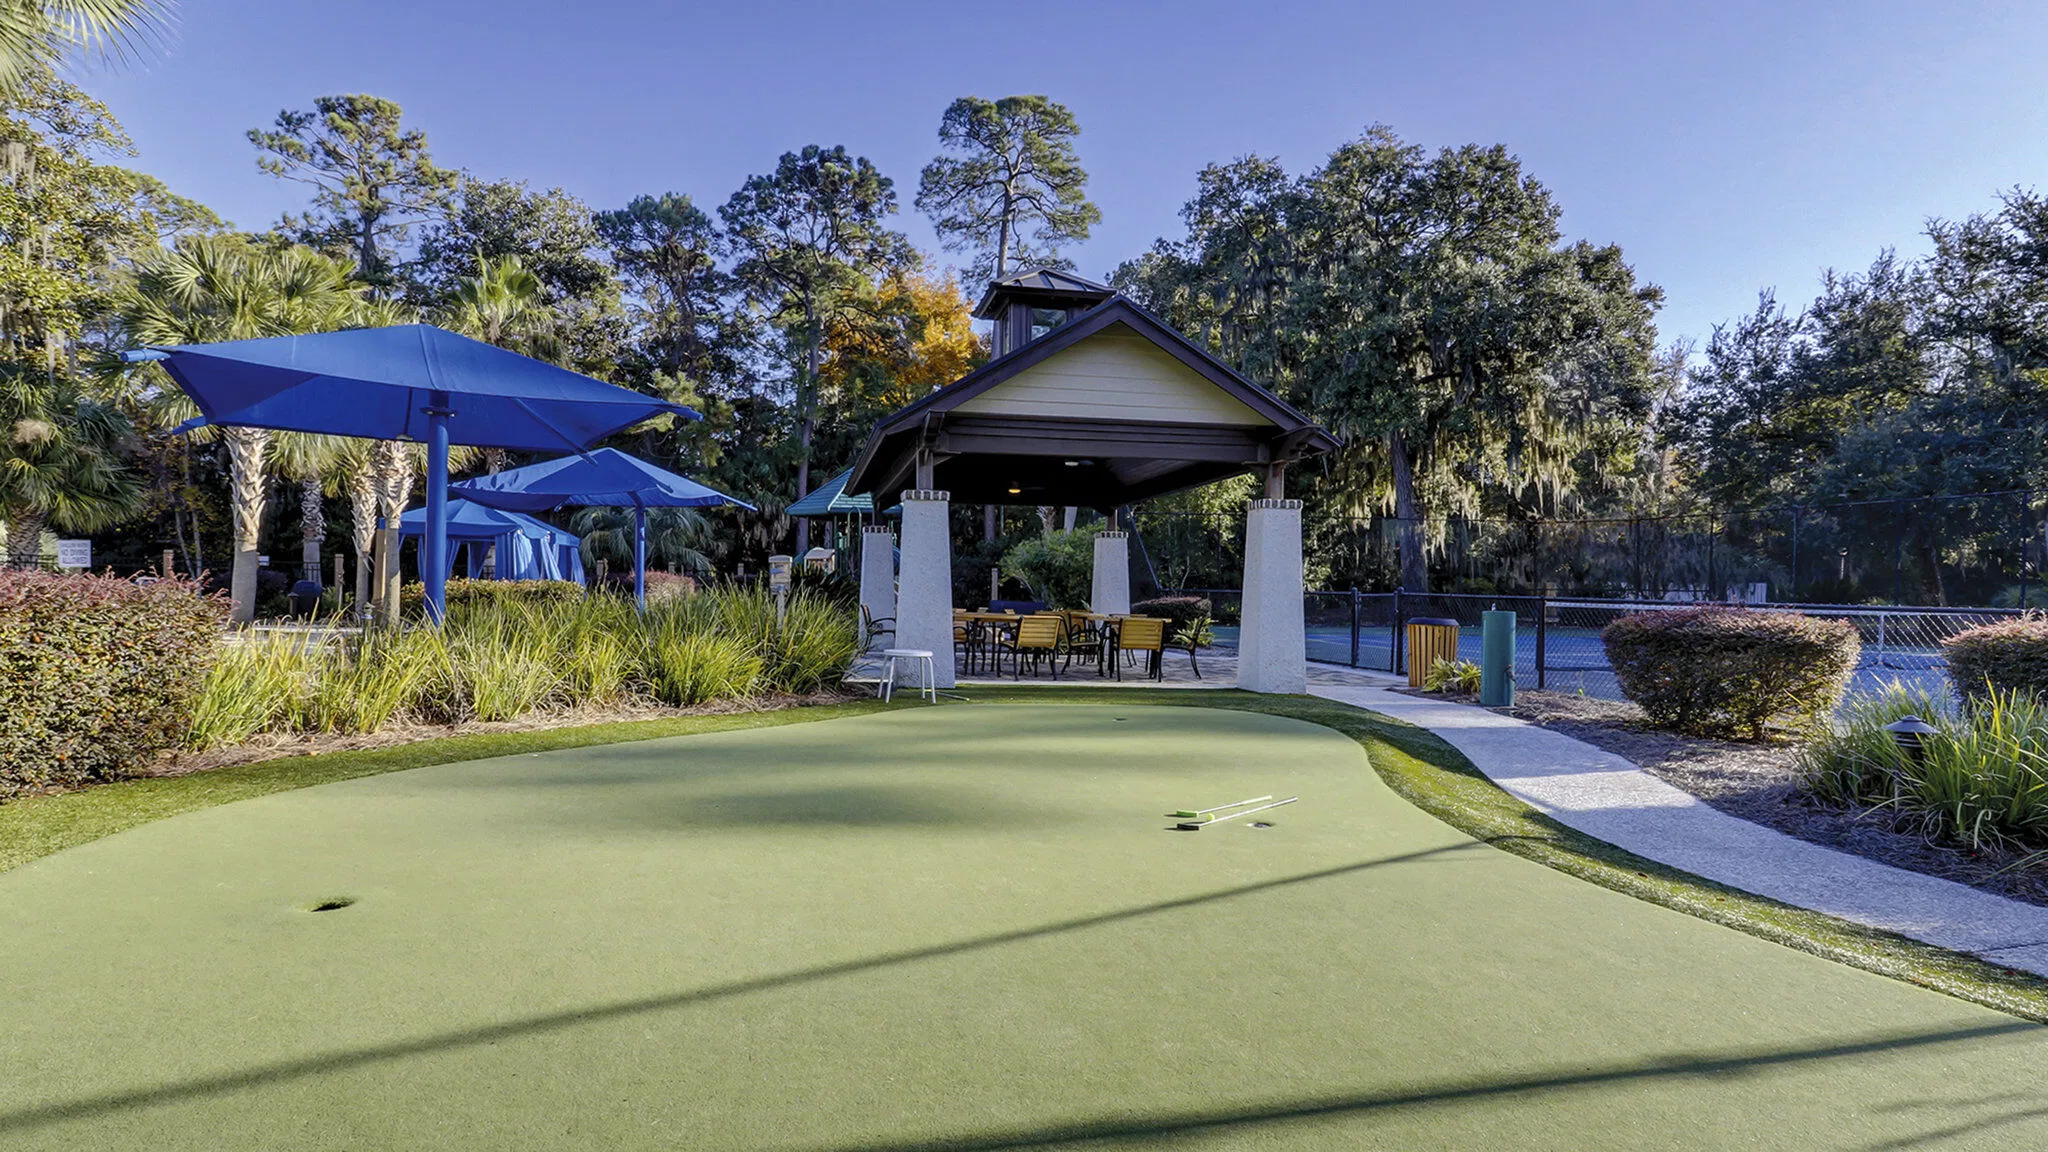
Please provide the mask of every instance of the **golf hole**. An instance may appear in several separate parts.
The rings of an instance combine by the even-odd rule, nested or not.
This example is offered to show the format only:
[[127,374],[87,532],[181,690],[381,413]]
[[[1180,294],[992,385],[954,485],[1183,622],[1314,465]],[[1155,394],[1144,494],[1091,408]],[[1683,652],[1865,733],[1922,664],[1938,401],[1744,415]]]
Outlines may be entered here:
[[1268,822],[1252,822],[1249,827],[1262,829],[1274,826]]
[[307,910],[316,913],[329,912],[346,908],[355,903],[354,898],[346,897],[338,897],[322,900],[309,906]]

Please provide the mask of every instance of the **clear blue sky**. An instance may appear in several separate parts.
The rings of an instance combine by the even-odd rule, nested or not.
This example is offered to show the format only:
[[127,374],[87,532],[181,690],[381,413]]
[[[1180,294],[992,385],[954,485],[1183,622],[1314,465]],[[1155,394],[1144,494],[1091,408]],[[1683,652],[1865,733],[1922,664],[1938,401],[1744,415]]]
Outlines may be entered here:
[[1999,189],[2041,183],[2048,158],[2040,47],[2048,41],[2048,4],[1989,2],[1533,2],[972,4],[471,0],[313,4],[272,0],[184,0],[181,32],[169,55],[150,64],[83,74],[137,138],[141,166],[249,228],[300,204],[300,189],[259,174],[242,132],[321,94],[364,91],[398,100],[445,164],[568,190],[603,208],[642,192],[685,191],[710,210],[784,151],[807,143],[842,144],[875,160],[903,194],[902,227],[929,248],[931,233],[909,204],[943,109],[955,96],[1042,92],[1072,107],[1085,131],[1079,144],[1104,221],[1075,259],[1097,276],[1171,232],[1200,165],[1256,151],[1303,172],[1373,121],[1427,146],[1502,141],[1560,198],[1568,236],[1621,244],[1640,275],[1667,288],[1663,338],[1704,337],[1712,324],[1748,309],[1763,285],[1803,302],[1824,267],[1861,268],[1885,244],[1916,254],[1923,220],[1991,207]]

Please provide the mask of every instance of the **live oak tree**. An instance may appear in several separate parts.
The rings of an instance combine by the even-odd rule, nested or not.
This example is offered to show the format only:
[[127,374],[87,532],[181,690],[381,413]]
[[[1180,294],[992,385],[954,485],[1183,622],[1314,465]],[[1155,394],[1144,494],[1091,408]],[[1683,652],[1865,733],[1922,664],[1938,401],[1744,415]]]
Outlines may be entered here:
[[[864,288],[909,260],[909,241],[883,224],[897,208],[893,184],[864,157],[850,157],[844,148],[812,145],[783,155],[773,173],[751,176],[720,210],[736,280],[781,331],[794,368],[793,405],[798,432],[796,498],[810,492],[811,448],[817,417],[819,371],[827,332],[864,299]],[[808,548],[808,524],[798,521],[797,551]]]
[[246,136],[259,150],[258,167],[276,177],[309,185],[312,190],[312,207],[301,216],[286,216],[278,230],[305,244],[353,257],[358,276],[382,293],[393,289],[397,262],[415,225],[438,214],[457,186],[458,174],[433,163],[424,131],[404,128],[399,104],[374,96],[357,94],[318,97],[311,111],[281,110],[272,129],[250,129]]
[[1031,265],[1070,266],[1057,255],[1060,245],[1086,239],[1101,212],[1085,195],[1087,179],[1073,143],[1080,130],[1070,110],[1042,95],[1015,95],[993,101],[973,96],[959,98],[945,110],[939,131],[943,153],[923,169],[915,206],[929,215],[947,250],[976,252],[971,274],[983,282]]
[[1573,484],[1603,433],[1647,417],[1658,289],[1638,284],[1618,248],[1562,242],[1551,195],[1503,148],[1472,145],[1431,153],[1378,126],[1337,150],[1319,170],[1289,182],[1273,162],[1254,158],[1208,169],[1184,214],[1191,234],[1119,269],[1115,280],[1252,374],[1294,396],[1348,445],[1328,468],[1319,504],[1353,516],[1390,508],[1401,536],[1401,584],[1409,590],[1428,590],[1428,538],[1449,512],[1472,512],[1486,499],[1518,501]]

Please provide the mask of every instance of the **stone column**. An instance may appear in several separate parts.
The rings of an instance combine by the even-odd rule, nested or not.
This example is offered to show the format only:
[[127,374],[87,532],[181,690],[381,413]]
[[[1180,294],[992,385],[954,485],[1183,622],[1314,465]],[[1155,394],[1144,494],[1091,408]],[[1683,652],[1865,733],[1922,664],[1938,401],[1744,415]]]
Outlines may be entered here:
[[[863,530],[860,557],[859,592],[860,603],[874,620],[895,619],[897,603],[894,530],[885,526],[870,526]],[[892,632],[881,646],[895,646]]]
[[1301,501],[1269,498],[1251,501],[1247,520],[1238,684],[1243,690],[1267,693],[1299,694],[1306,691],[1303,564],[1301,540]]
[[1093,577],[1090,607],[1094,612],[1106,614],[1127,614],[1131,611],[1128,533],[1121,531],[1105,531],[1096,536],[1094,542]]
[[[949,495],[948,491],[908,490],[902,493],[901,572],[896,610],[897,628],[895,647],[930,650],[933,654],[936,681],[943,689],[955,686],[953,643]],[[899,666],[899,683],[916,681],[917,671]]]

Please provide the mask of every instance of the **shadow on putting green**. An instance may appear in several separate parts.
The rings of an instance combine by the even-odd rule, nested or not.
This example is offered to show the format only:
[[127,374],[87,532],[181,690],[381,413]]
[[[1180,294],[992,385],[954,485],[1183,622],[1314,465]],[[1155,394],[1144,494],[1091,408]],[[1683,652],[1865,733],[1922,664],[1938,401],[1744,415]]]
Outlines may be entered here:
[[0,1134],[31,1130],[63,1122],[121,1113],[173,1102],[210,1098],[415,1057],[492,1045],[508,1040],[864,973],[888,967],[950,957],[1062,934],[1112,925],[1386,867],[1420,863],[1493,850],[1480,841],[1463,842],[1240,885],[1216,891],[980,937],[604,1005],[272,1063],[249,1069],[8,1111],[0,1111]]
[[[983,1152],[1063,1146],[1089,1142],[1104,1144],[1212,1134],[1299,1121],[1528,1096],[1647,1081],[1746,1076],[1775,1067],[1836,1060],[1958,1044],[2041,1030],[2041,1025],[2017,1021],[2002,1024],[1863,1036],[1834,1043],[1725,1053],[1687,1053],[1548,1074],[1474,1078],[1468,1081],[1418,1085],[1407,1089],[1349,1095],[1329,1095],[1139,1118],[1079,1119],[1009,1131],[889,1142],[820,1146],[816,1152]],[[2003,1111],[1998,1114],[1868,1146],[1871,1151],[1907,1148],[2048,1115],[2048,1096],[2032,1096],[2044,1106]],[[1928,1104],[1951,1109],[1970,1107],[1971,1100]]]

